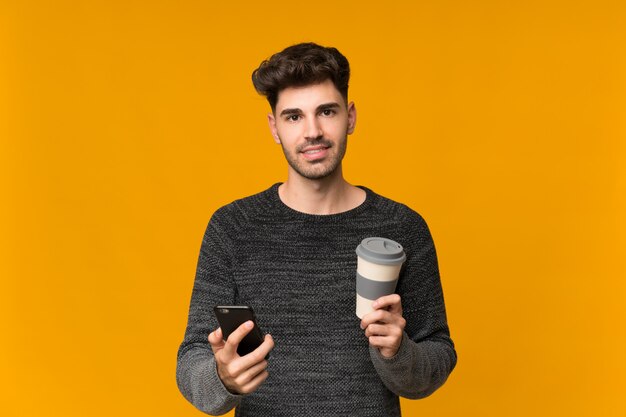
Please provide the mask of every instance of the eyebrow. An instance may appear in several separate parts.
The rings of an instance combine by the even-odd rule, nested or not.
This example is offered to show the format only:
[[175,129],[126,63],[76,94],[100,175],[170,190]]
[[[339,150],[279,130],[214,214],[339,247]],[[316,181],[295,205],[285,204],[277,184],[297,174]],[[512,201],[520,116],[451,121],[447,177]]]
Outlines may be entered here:
[[[316,112],[319,112],[324,110],[329,109],[339,108],[341,106],[337,103],[335,102],[331,102],[329,103],[325,103],[321,104],[316,108]],[[280,112],[280,116],[290,115],[295,114],[301,114],[302,110],[298,108],[286,108],[288,109],[284,109]]]

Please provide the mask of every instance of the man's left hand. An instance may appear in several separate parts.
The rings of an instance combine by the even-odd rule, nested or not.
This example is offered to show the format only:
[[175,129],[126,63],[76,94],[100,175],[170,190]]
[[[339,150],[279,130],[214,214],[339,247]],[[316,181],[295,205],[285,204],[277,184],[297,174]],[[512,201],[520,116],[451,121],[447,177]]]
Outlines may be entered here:
[[374,311],[364,316],[361,322],[360,328],[365,330],[366,337],[368,337],[370,345],[378,348],[382,356],[389,358],[393,357],[397,352],[400,346],[402,339],[406,321],[402,316],[402,310],[401,299],[398,294],[391,294],[377,299],[373,304]]

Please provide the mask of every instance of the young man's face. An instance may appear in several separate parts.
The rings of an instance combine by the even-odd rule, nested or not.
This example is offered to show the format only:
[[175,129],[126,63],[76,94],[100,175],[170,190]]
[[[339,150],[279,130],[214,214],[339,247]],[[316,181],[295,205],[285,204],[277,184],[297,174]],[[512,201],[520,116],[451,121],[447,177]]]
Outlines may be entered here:
[[347,142],[347,135],[354,131],[356,120],[356,110],[353,102],[346,106],[345,100],[331,80],[320,83],[299,87],[290,87],[280,91],[274,113],[268,116],[271,131],[277,143],[281,144],[284,153],[289,164],[289,175],[298,175],[308,179],[322,179],[335,172],[340,165],[346,150]]

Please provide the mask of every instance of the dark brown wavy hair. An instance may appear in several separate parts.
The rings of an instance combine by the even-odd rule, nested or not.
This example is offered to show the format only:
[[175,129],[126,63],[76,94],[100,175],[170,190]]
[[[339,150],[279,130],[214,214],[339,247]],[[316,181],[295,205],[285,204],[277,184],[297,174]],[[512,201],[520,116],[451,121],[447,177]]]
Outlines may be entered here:
[[257,92],[266,97],[274,113],[279,94],[284,88],[303,86],[320,83],[330,79],[346,101],[347,101],[350,72],[349,63],[345,56],[340,53],[336,48],[320,46],[314,43],[301,43],[288,47],[265,60],[252,72],[252,82]]

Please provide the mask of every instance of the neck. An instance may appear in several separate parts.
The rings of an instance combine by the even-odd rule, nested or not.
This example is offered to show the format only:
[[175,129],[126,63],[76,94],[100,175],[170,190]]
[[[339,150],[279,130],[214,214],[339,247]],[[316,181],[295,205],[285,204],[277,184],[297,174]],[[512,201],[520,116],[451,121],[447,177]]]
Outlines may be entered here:
[[305,178],[299,175],[290,172],[287,181],[280,186],[278,191],[281,201],[289,207],[297,211],[309,214],[320,215],[325,215],[341,213],[355,208],[364,202],[365,198],[365,191],[348,183],[343,177],[340,166],[334,173],[324,178],[315,180]]

